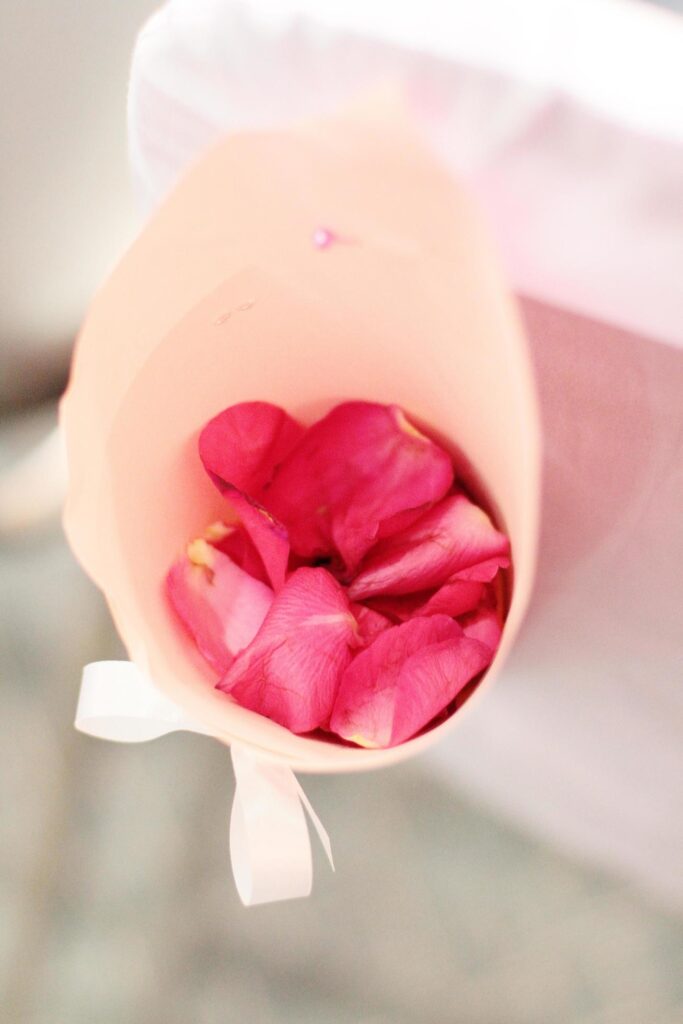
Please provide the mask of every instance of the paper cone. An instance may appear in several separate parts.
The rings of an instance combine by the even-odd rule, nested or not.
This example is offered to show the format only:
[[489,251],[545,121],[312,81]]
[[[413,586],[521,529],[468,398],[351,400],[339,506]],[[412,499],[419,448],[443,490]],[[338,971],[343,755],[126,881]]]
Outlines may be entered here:
[[[224,512],[224,502],[204,473],[196,451],[197,432],[212,415],[235,402],[258,399],[277,403],[307,424],[341,400],[352,398],[396,403],[463,452],[474,467],[511,542],[514,577],[509,611],[500,648],[480,687],[491,685],[519,629],[532,587],[539,514],[539,440],[536,403],[525,339],[484,229],[470,199],[427,154],[404,126],[382,116],[331,121],[296,132],[235,136],[209,153],[174,190],[95,298],[77,345],[71,381],[61,409],[72,479],[64,523],[75,553],[104,593],[130,655],[179,706],[226,741],[239,740],[300,771],[342,771],[377,767],[401,760],[435,742],[476,705],[478,689],[459,713],[425,734],[389,750],[362,750],[294,734],[213,690],[214,677],[169,610],[163,584],[166,572],[188,541]],[[331,229],[339,241],[323,250],[312,243],[318,227]]]

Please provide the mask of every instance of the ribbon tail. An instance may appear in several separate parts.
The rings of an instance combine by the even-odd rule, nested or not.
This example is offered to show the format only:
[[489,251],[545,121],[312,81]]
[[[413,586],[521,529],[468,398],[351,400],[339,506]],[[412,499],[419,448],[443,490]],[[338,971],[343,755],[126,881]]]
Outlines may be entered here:
[[295,780],[300,799],[308,815],[326,855],[332,871],[336,870],[334,864],[330,839],[328,834],[305,792],[296,778]]
[[308,813],[332,865],[330,840],[291,769],[264,759],[242,744],[232,744],[231,751],[236,781],[236,788],[230,823],[230,849],[234,877],[239,896],[245,906],[308,896],[311,892],[313,872],[310,840],[304,808]]

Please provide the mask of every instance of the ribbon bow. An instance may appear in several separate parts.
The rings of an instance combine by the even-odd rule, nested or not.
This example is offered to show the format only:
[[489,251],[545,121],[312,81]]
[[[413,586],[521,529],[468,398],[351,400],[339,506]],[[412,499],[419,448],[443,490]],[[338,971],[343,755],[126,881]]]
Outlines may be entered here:
[[[233,742],[230,747],[236,785],[230,823],[230,856],[237,890],[243,905],[247,906],[310,895],[312,887],[312,856],[306,817],[307,812],[334,871],[329,837],[291,769],[269,760],[246,744]],[[210,736],[214,734],[185,715],[180,708],[159,691],[148,677],[131,661],[107,661],[89,664],[84,668],[75,721],[77,730],[95,737],[120,742],[143,742],[177,731],[187,731]]]

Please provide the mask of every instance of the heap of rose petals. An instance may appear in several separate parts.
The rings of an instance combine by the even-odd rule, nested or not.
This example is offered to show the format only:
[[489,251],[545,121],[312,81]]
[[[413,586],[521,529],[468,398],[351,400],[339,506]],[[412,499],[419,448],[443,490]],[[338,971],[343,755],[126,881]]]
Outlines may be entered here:
[[306,430],[278,407],[262,402],[241,403],[224,410],[203,428],[198,451],[208,475],[226,499],[225,517],[188,545],[186,555],[171,568],[166,581],[170,602],[201,653],[219,676],[217,687],[245,706],[300,734],[322,729],[365,747],[389,747],[409,739],[444,712],[463,688],[490,664],[501,637],[502,603],[495,576],[508,565],[508,541],[456,483],[451,457],[413,425],[399,407],[356,401],[339,405]]

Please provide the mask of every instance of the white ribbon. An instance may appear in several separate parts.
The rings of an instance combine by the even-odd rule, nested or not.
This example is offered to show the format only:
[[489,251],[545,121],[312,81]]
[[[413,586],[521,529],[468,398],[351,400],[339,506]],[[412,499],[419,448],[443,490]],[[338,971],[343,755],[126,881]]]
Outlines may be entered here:
[[[310,895],[312,886],[312,856],[306,818],[307,813],[334,871],[329,837],[291,769],[267,759],[253,748],[243,743],[231,743],[231,753],[236,785],[230,824],[230,855],[236,886],[242,903],[247,906]],[[110,661],[90,664],[84,668],[74,727],[80,731],[99,738],[121,742],[143,742],[177,731],[188,731],[211,736],[211,732],[187,717],[180,708],[158,690],[148,676],[130,661]]]

